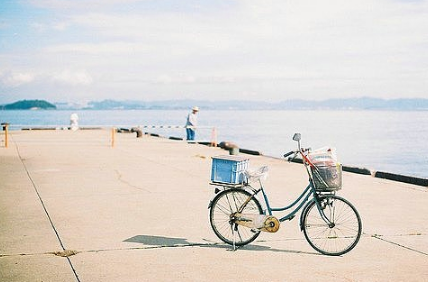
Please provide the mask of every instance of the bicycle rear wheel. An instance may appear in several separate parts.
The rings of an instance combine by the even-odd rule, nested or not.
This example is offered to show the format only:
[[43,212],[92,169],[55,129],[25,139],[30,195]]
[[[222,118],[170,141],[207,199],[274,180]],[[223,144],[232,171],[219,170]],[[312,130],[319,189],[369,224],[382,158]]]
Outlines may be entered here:
[[[230,189],[221,192],[213,199],[210,212],[210,223],[215,234],[224,242],[228,244],[240,246],[245,245],[255,240],[259,235],[261,231],[251,229],[233,222],[233,216],[243,204],[252,195],[248,192],[241,189]],[[246,205],[241,213],[259,215],[264,213],[259,202],[254,196]]]
[[[320,198],[319,202],[321,210],[318,209],[316,201],[312,201],[304,210],[302,223],[305,237],[310,245],[316,250],[322,254],[336,256],[344,254],[353,249],[359,241],[362,231],[362,225],[360,217],[354,206],[346,200],[338,196],[331,195]],[[321,216],[321,211],[330,222],[328,224]]]

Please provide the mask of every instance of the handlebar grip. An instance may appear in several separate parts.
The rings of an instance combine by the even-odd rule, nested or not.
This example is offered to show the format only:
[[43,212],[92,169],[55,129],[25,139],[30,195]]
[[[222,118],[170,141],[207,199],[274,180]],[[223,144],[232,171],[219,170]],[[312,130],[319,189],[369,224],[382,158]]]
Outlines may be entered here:
[[292,154],[296,152],[293,151],[291,151],[289,152],[285,154],[284,153],[284,158],[285,158],[291,155]]

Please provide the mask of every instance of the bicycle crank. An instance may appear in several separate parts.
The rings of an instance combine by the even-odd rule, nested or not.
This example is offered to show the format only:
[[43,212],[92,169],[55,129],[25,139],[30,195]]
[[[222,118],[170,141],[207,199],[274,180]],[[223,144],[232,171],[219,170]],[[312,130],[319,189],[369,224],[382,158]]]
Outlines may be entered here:
[[264,215],[246,214],[236,213],[231,216],[231,220],[236,224],[247,227],[252,229],[256,229],[261,231],[273,233],[278,231],[280,224],[279,220],[273,216]]
[[280,222],[279,221],[276,217],[272,216],[268,216],[264,222],[264,227],[260,229],[263,231],[273,233],[277,232],[280,226]]

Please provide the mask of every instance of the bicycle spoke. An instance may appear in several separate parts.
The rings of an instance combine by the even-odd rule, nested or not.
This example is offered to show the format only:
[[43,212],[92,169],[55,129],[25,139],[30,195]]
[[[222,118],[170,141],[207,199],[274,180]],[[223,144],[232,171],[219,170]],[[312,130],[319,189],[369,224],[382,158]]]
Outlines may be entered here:
[[322,218],[315,202],[312,203],[305,212],[304,225],[304,234],[311,246],[322,253],[330,255],[340,255],[345,253],[352,249],[357,243],[361,234],[361,222],[358,214],[350,204],[345,200],[336,196],[330,196],[322,200],[327,204],[320,204],[323,207],[322,212],[329,221],[330,225]]
[[241,208],[243,208],[242,212],[246,214],[253,214],[258,215],[264,213],[259,203],[255,198],[251,198],[244,208],[242,206],[250,196],[249,193],[241,189],[231,189],[222,192],[215,197],[213,201],[210,213],[210,220],[214,233],[223,241],[232,245],[236,244],[238,246],[248,244],[257,238],[260,232],[253,232],[248,228],[240,225],[236,225],[233,221],[233,215]]

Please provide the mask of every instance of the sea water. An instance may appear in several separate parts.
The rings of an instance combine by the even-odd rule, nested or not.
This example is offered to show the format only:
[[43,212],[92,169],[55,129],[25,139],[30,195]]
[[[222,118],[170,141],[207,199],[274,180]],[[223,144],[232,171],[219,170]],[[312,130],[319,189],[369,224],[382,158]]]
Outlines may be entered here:
[[[202,109],[199,113],[199,123],[200,127],[197,131],[197,140],[210,141],[213,137],[213,128],[216,128],[217,142],[226,141],[234,143],[241,148],[259,151],[265,155],[280,157],[285,153],[296,148],[296,142],[292,141],[293,134],[299,131],[302,135],[302,145],[314,149],[326,146],[336,147],[338,158],[343,164],[368,168],[374,170],[428,178],[428,121],[428,111],[326,111],[317,110],[311,111],[229,111],[206,111]],[[136,126],[149,126],[143,130],[166,136],[185,137],[184,128],[175,128],[184,126],[187,112],[182,110],[107,110],[103,111],[79,110],[79,126],[110,126],[130,128]],[[54,110],[56,111],[0,111],[0,122],[10,122],[12,131],[23,126],[53,126],[59,128],[69,126],[70,116],[74,111]],[[160,128],[160,126],[171,126],[171,128]]]

